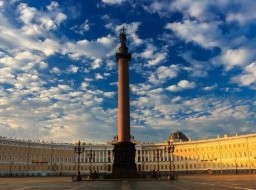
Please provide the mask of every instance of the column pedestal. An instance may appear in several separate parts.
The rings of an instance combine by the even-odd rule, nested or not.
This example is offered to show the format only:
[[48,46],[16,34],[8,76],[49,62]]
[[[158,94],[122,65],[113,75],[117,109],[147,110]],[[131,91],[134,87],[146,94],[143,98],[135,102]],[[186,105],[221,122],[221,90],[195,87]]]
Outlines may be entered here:
[[114,161],[112,171],[112,177],[115,178],[138,178],[137,168],[135,162],[135,144],[134,144],[131,142],[119,142],[115,144],[114,145],[114,151],[113,149],[114,157]]

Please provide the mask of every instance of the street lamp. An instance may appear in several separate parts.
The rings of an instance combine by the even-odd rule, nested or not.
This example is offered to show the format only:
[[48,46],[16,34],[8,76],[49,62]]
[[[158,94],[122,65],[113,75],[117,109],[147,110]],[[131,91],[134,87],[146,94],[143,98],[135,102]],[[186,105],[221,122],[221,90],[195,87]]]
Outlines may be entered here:
[[188,174],[188,168],[187,157],[185,157],[185,164],[186,170],[186,174]]
[[235,164],[235,174],[239,173],[238,172],[237,167],[238,167],[237,162],[237,157],[235,152],[235,160],[234,158]]
[[77,181],[81,181],[80,168],[80,154],[84,152],[84,146],[81,146],[80,140],[77,145],[77,146],[74,147],[74,152],[78,154],[78,158],[77,171]]
[[238,171],[238,167],[236,159],[235,161],[235,172],[237,175]]
[[12,176],[12,167],[13,163],[14,162],[10,161],[9,174],[9,176]]
[[26,165],[27,174],[28,176],[29,170],[30,156],[30,150],[31,144],[31,140],[26,141],[28,142],[27,151]]
[[174,144],[169,141],[167,142],[167,146],[165,146],[165,151],[169,153],[169,174],[168,178],[169,180],[173,180],[174,178],[174,176],[172,170],[172,161],[173,153],[175,148]]
[[89,157],[90,169],[89,167],[90,172],[89,176],[92,177],[92,160],[94,160],[95,156],[95,154],[92,149],[90,149],[87,155],[88,159]]
[[11,154],[9,156],[10,160],[9,171],[9,176],[12,176],[12,171],[13,159],[11,158],[13,158]]
[[154,152],[154,158],[157,158],[157,163],[158,163],[157,167],[158,165],[157,170],[157,175],[158,179],[160,175],[159,164],[159,159],[162,158],[162,152],[160,152],[160,149],[156,149],[156,152]]
[[62,170],[62,163],[60,163],[60,168],[61,172],[60,170],[60,176],[62,176],[63,175]]
[[144,151],[142,146],[141,151],[141,156],[142,170],[142,174],[145,175],[144,161],[145,157],[143,156],[145,156]]

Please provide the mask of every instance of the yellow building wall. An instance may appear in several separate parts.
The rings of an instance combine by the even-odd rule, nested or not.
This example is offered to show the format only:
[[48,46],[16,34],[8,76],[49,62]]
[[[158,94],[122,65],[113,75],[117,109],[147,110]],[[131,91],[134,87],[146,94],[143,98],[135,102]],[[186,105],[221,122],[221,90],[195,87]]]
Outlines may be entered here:
[[[150,144],[136,143],[136,157],[137,167],[139,172],[152,172],[153,170],[163,172],[168,172],[170,167],[170,162],[169,157],[171,157],[171,163],[173,171],[187,173],[219,173],[238,172],[236,173],[247,172],[252,173],[256,172],[256,134],[243,135],[204,140],[181,142],[172,142],[175,146],[175,150],[171,156],[165,150],[167,143]],[[48,175],[71,175],[75,174],[77,167],[77,155],[73,152],[74,145],[65,145],[50,143],[39,143],[37,142],[2,139],[0,142],[0,175],[40,175],[45,172]],[[89,170],[110,173],[113,161],[112,145],[99,145],[85,145],[86,152],[82,154],[80,159],[81,163],[81,173],[88,173]],[[95,157],[90,164],[88,157],[88,153],[92,149],[95,153]]]

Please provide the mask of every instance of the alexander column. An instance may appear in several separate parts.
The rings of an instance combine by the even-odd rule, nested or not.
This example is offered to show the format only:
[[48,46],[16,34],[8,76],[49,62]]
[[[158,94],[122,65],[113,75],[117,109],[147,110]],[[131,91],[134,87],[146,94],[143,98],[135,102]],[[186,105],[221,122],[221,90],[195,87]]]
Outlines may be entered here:
[[131,137],[130,132],[130,109],[129,86],[129,62],[131,59],[131,53],[128,53],[128,48],[126,45],[126,37],[125,30],[126,29],[122,28],[119,35],[120,43],[119,51],[116,53],[116,57],[118,64],[118,123],[118,130],[117,143],[114,144],[114,162],[112,172],[113,177],[122,178],[132,178],[137,176],[137,170],[135,162],[135,144],[130,141]]

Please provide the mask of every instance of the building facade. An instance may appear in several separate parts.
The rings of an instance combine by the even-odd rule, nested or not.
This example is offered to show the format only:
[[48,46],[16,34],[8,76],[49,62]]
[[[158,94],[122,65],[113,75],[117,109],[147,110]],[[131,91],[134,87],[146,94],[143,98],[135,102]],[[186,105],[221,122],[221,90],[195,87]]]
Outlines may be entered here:
[[[168,173],[171,167],[173,172],[186,174],[219,173],[256,173],[256,134],[238,135],[229,137],[227,136],[204,140],[190,140],[182,133],[176,130],[164,143],[143,143],[135,141],[136,145],[136,163],[138,172],[148,174],[154,171],[158,171],[164,175]],[[77,156],[74,152],[74,144],[61,144],[50,142],[45,142],[13,139],[4,137],[0,137],[0,176],[33,176],[66,175],[75,175],[77,167]],[[81,174],[87,174],[95,171],[99,173],[111,173],[113,161],[113,141],[105,144],[96,144],[84,143],[85,152],[81,154],[80,161]],[[168,153],[167,149],[167,140],[175,146],[174,153]]]

